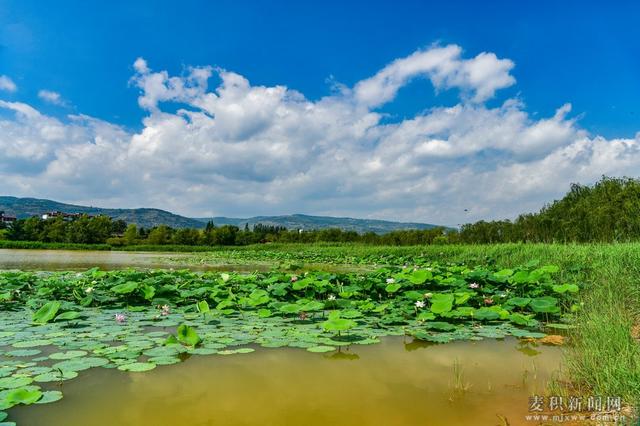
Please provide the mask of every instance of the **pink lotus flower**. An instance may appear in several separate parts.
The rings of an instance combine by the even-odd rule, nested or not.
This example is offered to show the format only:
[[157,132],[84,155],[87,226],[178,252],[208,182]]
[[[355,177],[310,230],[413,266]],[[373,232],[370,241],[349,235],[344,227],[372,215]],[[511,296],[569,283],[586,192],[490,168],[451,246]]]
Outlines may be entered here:
[[161,314],[162,316],[166,316],[170,314],[170,307],[166,304],[161,307]]
[[124,323],[126,320],[127,319],[125,314],[120,313],[116,313],[115,316],[115,321],[120,324]]
[[291,282],[296,282],[298,279],[298,277],[294,275],[294,276],[291,277]]
[[490,298],[485,298],[484,301],[485,304],[492,304],[494,303],[492,299]]

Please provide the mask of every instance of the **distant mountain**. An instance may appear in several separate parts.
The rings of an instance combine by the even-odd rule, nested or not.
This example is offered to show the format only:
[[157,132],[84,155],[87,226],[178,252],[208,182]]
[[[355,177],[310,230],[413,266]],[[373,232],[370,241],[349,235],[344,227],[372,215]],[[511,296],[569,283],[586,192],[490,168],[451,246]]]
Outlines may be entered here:
[[423,223],[408,223],[369,219],[358,219],[343,217],[314,216],[298,214],[293,215],[271,216],[259,216],[248,218],[230,218],[224,217],[198,218],[196,219],[205,222],[211,221],[217,225],[221,225],[228,224],[243,227],[247,224],[251,227],[259,223],[266,225],[283,226],[289,229],[302,229],[306,230],[330,228],[339,228],[344,230],[355,231],[360,233],[369,232],[373,232],[381,234],[396,230],[409,229],[430,229],[436,227],[437,225]]
[[0,196],[0,211],[4,211],[6,215],[27,218],[33,216],[38,216],[51,211],[60,211],[68,213],[84,213],[94,215],[105,214],[116,220],[121,219],[128,223],[133,223],[139,226],[147,228],[163,224],[175,228],[203,228],[209,220],[217,226],[224,225],[235,225],[242,228],[247,224],[251,227],[259,223],[267,225],[281,226],[291,229],[301,229],[308,230],[330,228],[337,228],[356,231],[362,233],[366,232],[385,233],[395,230],[408,229],[431,229],[438,225],[422,223],[406,223],[369,219],[360,219],[337,217],[315,216],[298,214],[277,216],[259,216],[248,218],[232,218],[224,217],[202,218],[190,218],[174,214],[164,210],[149,208],[127,209],[118,209],[91,207],[68,204],[44,199],[10,197],[11,196]]
[[200,221],[174,214],[164,210],[149,208],[127,209],[115,209],[81,206],[62,203],[45,199],[25,198],[20,198],[5,196],[0,196],[0,211],[4,211],[6,215],[15,216],[19,218],[27,218],[35,215],[38,216],[50,211],[60,211],[68,213],[84,213],[92,215],[97,215],[101,214],[109,216],[116,220],[121,219],[128,223],[133,223],[141,227],[149,228],[155,226],[163,224],[175,228],[202,228],[206,225]]

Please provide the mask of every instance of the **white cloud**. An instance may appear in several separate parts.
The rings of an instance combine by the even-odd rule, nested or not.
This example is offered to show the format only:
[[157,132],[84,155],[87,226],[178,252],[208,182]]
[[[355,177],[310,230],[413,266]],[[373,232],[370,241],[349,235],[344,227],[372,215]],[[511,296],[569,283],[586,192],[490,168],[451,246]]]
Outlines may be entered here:
[[[131,133],[113,124],[84,116],[71,116],[65,120],[48,117],[25,103],[0,101],[0,108],[14,112],[11,118],[0,118],[0,179],[13,193],[104,206],[156,206],[188,215],[245,215],[301,212],[421,221],[451,225],[482,218],[512,217],[521,212],[535,210],[566,191],[570,182],[592,182],[602,174],[633,175],[640,167],[640,137],[610,140],[589,134],[570,116],[571,105],[560,105],[555,115],[534,119],[520,100],[507,98],[498,107],[488,107],[484,101],[495,96],[497,90],[514,85],[513,62],[487,52],[465,60],[459,46],[434,46],[393,62],[373,76],[315,101],[285,86],[256,86],[237,73],[209,66],[186,68],[182,76],[171,76],[165,71],[154,71],[143,58],[136,59],[131,84],[140,90],[139,104],[147,113],[140,132]],[[461,101],[452,107],[436,107],[396,123],[384,123],[376,108],[393,100],[398,90],[420,75],[429,79],[437,90],[460,89]],[[221,83],[209,90],[209,78],[216,75]],[[164,102],[181,105],[177,111],[165,109]]]
[[496,90],[508,87],[515,83],[514,77],[509,74],[514,65],[512,61],[505,59],[498,59],[495,54],[484,52],[469,60],[461,59],[462,49],[454,44],[443,47],[435,47],[425,50],[420,50],[407,57],[395,60],[372,77],[359,82],[355,87],[355,98],[361,104],[370,108],[379,106],[393,99],[400,88],[413,78],[423,76],[429,78],[436,88],[459,88],[471,96],[468,98],[476,102],[481,102],[493,97]]
[[0,90],[11,92],[15,92],[17,90],[17,86],[13,81],[12,79],[5,75],[0,75]]
[[62,106],[67,105],[62,96],[57,92],[44,89],[38,92],[38,97],[42,100],[48,103],[55,105]]

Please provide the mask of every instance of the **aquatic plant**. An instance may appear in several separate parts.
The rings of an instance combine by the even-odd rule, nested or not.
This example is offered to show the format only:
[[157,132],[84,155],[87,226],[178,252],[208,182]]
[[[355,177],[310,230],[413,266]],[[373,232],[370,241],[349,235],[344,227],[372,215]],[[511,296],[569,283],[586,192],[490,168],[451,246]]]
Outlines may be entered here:
[[269,348],[288,346],[319,353],[333,351],[342,346],[377,343],[382,336],[408,334],[417,339],[440,343],[463,339],[502,338],[507,336],[539,338],[544,336],[541,329],[545,322],[566,326],[572,310],[576,310],[575,293],[580,290],[576,283],[556,282],[557,267],[532,264],[506,270],[450,264],[424,263],[415,268],[385,267],[372,272],[343,274],[315,272],[294,275],[277,271],[251,274],[147,270],[102,271],[95,268],[83,273],[49,272],[0,272],[0,312],[0,411],[21,404],[52,402],[63,396],[46,385],[72,379],[81,371],[95,367],[114,368],[133,374],[151,370],[160,365],[174,364],[191,355],[233,355],[253,352],[251,344]]

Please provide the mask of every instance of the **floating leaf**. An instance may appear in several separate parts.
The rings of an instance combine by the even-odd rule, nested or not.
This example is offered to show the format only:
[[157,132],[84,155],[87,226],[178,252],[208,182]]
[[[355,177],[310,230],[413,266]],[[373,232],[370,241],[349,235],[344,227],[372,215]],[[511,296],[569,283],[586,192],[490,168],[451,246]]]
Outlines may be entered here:
[[78,375],[77,371],[65,370],[56,370],[46,373],[40,374],[34,377],[34,381],[39,383],[44,382],[60,382],[65,380],[69,380],[77,377]]
[[54,320],[55,321],[73,320],[78,319],[81,315],[81,313],[77,311],[68,311],[56,316]]
[[27,340],[19,342],[13,343],[12,346],[16,348],[29,348],[43,346],[47,346],[52,344],[52,341],[47,339],[36,339],[32,340]]
[[19,388],[9,391],[4,399],[4,401],[11,407],[20,404],[29,405],[34,403],[42,397],[43,393],[39,390],[35,389]]
[[23,349],[19,350],[15,350],[7,352],[6,355],[16,357],[30,357],[38,354],[42,352],[41,351],[37,349]]
[[33,382],[33,378],[27,377],[12,376],[0,378],[0,389],[10,389],[23,387],[28,385]]
[[337,318],[331,318],[321,324],[323,328],[328,331],[346,331],[356,326],[358,324],[354,321],[349,319]]
[[60,400],[64,397],[63,396],[62,392],[58,391],[46,391],[42,392],[42,397],[35,403],[38,404],[42,404],[55,402]]
[[87,355],[87,352],[82,350],[69,350],[71,351],[52,353],[54,354],[49,355],[50,360],[51,359],[58,360],[66,360],[74,358],[81,357]]
[[117,368],[122,371],[135,372],[143,372],[151,370],[156,368],[156,364],[149,362],[133,362],[135,363],[126,364],[118,366]]

